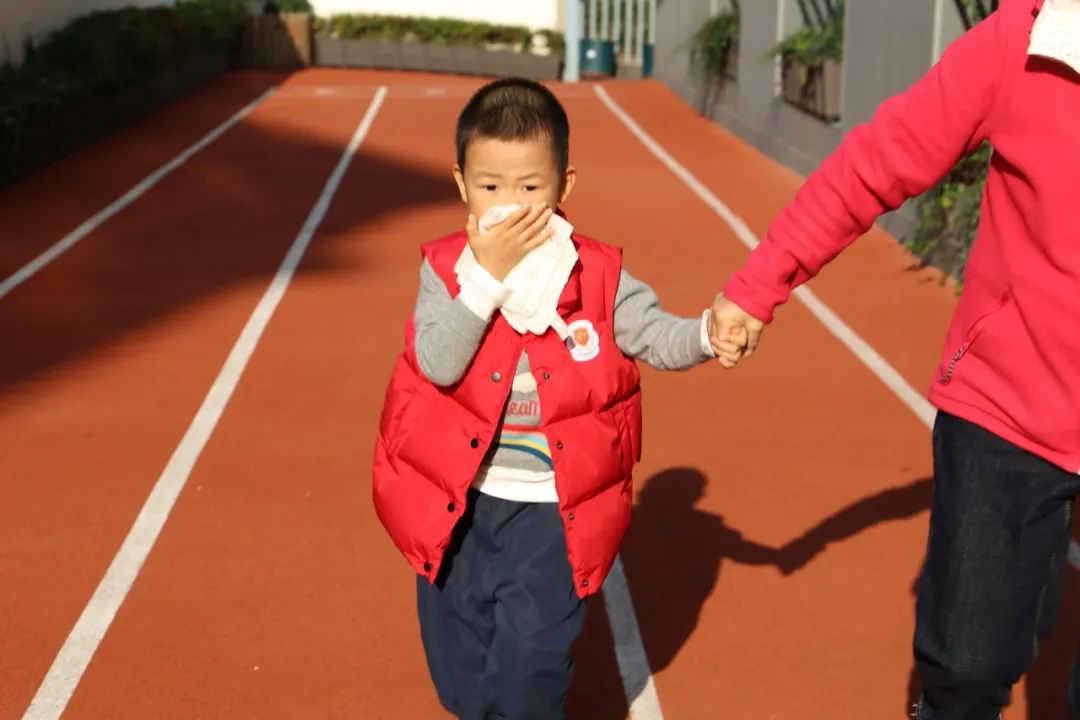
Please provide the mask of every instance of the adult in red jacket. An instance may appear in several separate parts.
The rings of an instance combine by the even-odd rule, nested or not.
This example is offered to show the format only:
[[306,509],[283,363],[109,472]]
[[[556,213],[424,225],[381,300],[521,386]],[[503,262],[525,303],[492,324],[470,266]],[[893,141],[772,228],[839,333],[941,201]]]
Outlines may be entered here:
[[1075,208],[1080,187],[1080,32],[1080,2],[1065,0],[1002,0],[1000,9],[953,44],[935,67],[909,90],[883,103],[871,121],[854,129],[784,209],[744,267],[727,283],[712,312],[711,335],[723,362],[730,367],[752,353],[778,305],[871,226],[878,216],[930,188],[964,155],[989,140],[993,153],[977,237],[966,269],[964,292],[956,309],[930,399],[940,411],[934,429],[935,484],[927,556],[918,596],[915,654],[924,689],[916,715],[918,719],[988,720],[998,716],[1015,683],[1032,663],[1040,640],[1056,622],[1068,549],[1071,505],[1080,487],[1080,251]]

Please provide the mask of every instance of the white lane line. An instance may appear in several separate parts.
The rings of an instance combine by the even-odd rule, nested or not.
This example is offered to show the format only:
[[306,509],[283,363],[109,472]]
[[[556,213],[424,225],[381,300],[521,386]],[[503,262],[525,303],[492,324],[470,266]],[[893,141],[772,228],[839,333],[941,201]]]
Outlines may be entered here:
[[261,337],[283,297],[314,234],[324,218],[348,168],[370,128],[385,99],[386,89],[380,88],[290,249],[242,331],[191,424],[155,485],[112,563],[55,659],[22,720],[57,720],[63,713],[86,669],[139,573],[163,528],[177,499],[222,415]]
[[605,606],[613,636],[616,656],[631,720],[663,720],[663,715],[651,670],[643,644],[621,558],[617,557],[603,588]]
[[[484,82],[478,81],[474,84],[446,85],[409,85],[401,84],[388,86],[392,99],[433,100],[466,100],[471,97],[483,86]],[[357,97],[365,97],[371,94],[377,86],[369,84],[357,84],[353,85],[323,85],[313,86],[293,85],[281,88],[279,96],[295,99],[315,100],[322,99],[335,99]],[[551,85],[551,89],[556,93],[560,100],[594,100],[595,96],[592,91],[582,87],[563,85]]]
[[[932,429],[937,410],[914,388],[878,353],[806,286],[801,286],[792,293],[819,321],[888,387],[927,427]],[[760,242],[743,220],[732,211],[712,192],[640,127],[610,96],[600,85],[593,87],[599,98],[652,153],[725,221],[740,240],[752,251]],[[1070,558],[1075,568],[1080,569],[1080,545],[1074,539],[1071,543]]]
[[0,300],[5,296],[141,197],[154,186],[247,117],[254,109],[275,93],[277,87],[272,87],[170,161],[145,178],[108,206],[90,218],[0,284]]

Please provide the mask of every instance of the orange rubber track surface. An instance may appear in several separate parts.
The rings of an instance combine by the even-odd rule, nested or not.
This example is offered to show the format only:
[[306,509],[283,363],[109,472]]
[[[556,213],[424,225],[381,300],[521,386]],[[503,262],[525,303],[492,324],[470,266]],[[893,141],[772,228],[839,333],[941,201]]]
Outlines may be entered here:
[[[119,134],[0,191],[0,282],[273,85],[279,89],[242,121],[0,301],[0,720],[21,718],[189,425],[381,85],[390,90],[152,550],[66,706],[65,719],[362,718],[444,719],[428,679],[415,623],[413,577],[377,523],[370,499],[370,457],[384,389],[415,299],[420,243],[462,227],[465,215],[450,176],[455,116],[480,80],[419,74],[313,70],[291,75],[232,73]],[[800,303],[783,307],[757,355],[735,373],[710,365],[682,374],[645,370],[645,442],[634,521],[621,556],[663,718],[771,720],[904,718],[915,690],[911,657],[915,582],[925,544],[931,483],[929,430],[907,407]],[[627,269],[654,286],[669,311],[697,317],[749,252],[725,222],[636,139],[587,84],[555,87],[572,118],[571,157],[580,179],[566,211],[581,231],[624,248]],[[954,291],[876,228],[811,283],[814,293],[921,392],[930,384],[954,301]],[[646,132],[760,235],[799,186],[800,178],[700,116],[658,83],[605,83],[606,91]],[[569,704],[570,720],[623,720],[629,711],[604,604],[599,595],[590,607]],[[1005,715],[1008,720],[1062,720],[1068,660],[1080,634],[1078,573],[1069,570],[1063,619]]]

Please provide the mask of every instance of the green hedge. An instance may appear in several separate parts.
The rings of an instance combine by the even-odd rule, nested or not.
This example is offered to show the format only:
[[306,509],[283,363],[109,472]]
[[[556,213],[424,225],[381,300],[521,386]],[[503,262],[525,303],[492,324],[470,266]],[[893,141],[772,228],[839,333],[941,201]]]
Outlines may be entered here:
[[[990,162],[991,150],[989,143],[985,143],[954,166],[944,179],[917,201],[918,225],[912,235],[904,240],[904,245],[918,257],[923,267],[935,267],[955,277],[962,289],[964,271],[969,254],[978,232],[982,199]],[[985,5],[968,0],[964,0],[965,23],[971,26],[986,18],[985,9],[996,10],[997,3],[992,0]]]
[[313,12],[313,8],[308,0],[267,0],[264,4],[264,12],[269,13],[309,13]]
[[0,130],[17,130],[45,112],[95,93],[108,93],[151,78],[168,65],[180,61],[196,50],[225,46],[236,42],[241,35],[246,11],[243,0],[180,0],[175,6],[143,9],[130,8],[92,13],[79,18],[46,38],[37,46],[28,46],[23,64],[16,66],[6,64],[0,68]]
[[536,38],[545,38],[553,53],[561,55],[565,49],[565,41],[561,33],[550,30],[535,32],[523,26],[498,25],[481,22],[471,22],[457,19],[365,14],[341,14],[317,23],[317,29],[327,28],[336,37],[356,39],[401,40],[435,44],[479,46],[490,45],[505,45],[517,50],[529,50],[540,46]]
[[903,243],[920,259],[921,267],[936,267],[957,278],[962,283],[964,270],[970,250],[978,231],[982,197],[989,165],[990,147],[986,144],[959,162],[938,185],[918,200],[918,227]]

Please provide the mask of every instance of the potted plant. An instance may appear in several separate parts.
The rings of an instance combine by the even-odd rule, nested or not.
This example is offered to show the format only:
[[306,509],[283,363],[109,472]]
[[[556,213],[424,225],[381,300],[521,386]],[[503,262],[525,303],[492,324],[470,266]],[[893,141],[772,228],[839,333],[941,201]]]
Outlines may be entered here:
[[739,10],[733,9],[714,16],[704,23],[695,35],[691,50],[691,66],[698,73],[710,79],[726,78],[734,80],[737,76],[738,46],[740,27]]
[[843,14],[839,13],[820,27],[806,27],[781,42],[768,53],[769,59],[780,58],[782,67],[782,88],[785,101],[813,115],[829,122],[839,120],[841,108],[843,37]]

